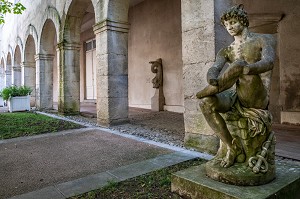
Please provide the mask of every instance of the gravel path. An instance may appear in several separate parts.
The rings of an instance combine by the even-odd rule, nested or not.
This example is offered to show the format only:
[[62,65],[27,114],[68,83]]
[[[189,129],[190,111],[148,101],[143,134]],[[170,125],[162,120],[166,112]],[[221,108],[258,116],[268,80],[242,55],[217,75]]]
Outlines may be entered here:
[[[150,110],[131,108],[129,114],[129,123],[126,124],[109,127],[109,129],[118,131],[122,133],[133,135],[155,141],[175,146],[184,148],[184,121],[182,113],[169,112],[165,111],[161,112],[153,112]],[[61,116],[69,119],[86,124],[86,125],[97,126],[97,119],[91,114],[88,115],[84,114],[86,116]]]

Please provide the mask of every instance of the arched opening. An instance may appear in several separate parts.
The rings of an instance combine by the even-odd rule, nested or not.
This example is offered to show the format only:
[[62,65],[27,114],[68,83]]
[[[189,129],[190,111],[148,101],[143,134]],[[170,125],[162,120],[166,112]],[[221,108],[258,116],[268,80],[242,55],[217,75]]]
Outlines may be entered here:
[[182,63],[181,12],[181,0],[151,0],[137,1],[131,0],[128,16],[130,27],[128,39],[128,72],[129,86],[128,90],[129,94],[129,106],[138,108],[151,109],[155,102],[151,101],[151,98],[156,96],[155,93],[157,89],[153,88],[152,79],[156,76],[151,71],[151,66],[150,61],[154,61],[160,58],[162,59],[163,73],[163,90],[165,101],[164,110],[183,113],[183,72]]
[[57,42],[57,38],[55,26],[52,20],[47,19],[42,30],[40,48],[40,52],[35,56],[36,62],[36,100],[38,108],[43,109],[52,109],[54,102],[58,103],[58,76],[57,57],[56,48]]
[[5,59],[1,58],[0,73],[0,90],[2,90],[5,86],[5,69],[4,60]]
[[13,71],[12,76],[13,74],[13,84],[17,86],[20,86],[22,81],[21,70],[21,51],[19,45],[17,45],[15,49],[14,56],[14,60]]
[[7,87],[12,85],[12,64],[11,53],[9,52],[8,51],[6,64],[5,71],[5,86]]
[[24,61],[22,64],[22,84],[29,87],[33,89],[32,93],[31,94],[31,106],[35,106],[36,90],[36,66],[35,57],[36,51],[34,39],[32,35],[29,35],[26,42],[25,47],[25,52]]
[[[87,105],[96,103],[96,52],[95,54],[96,42],[95,35],[93,30],[93,26],[95,23],[95,14],[92,2],[93,1],[73,0],[71,4],[66,18],[63,36],[64,38],[64,43],[61,49],[61,56],[65,56],[67,55],[74,57],[73,61],[71,62],[67,59],[63,59],[64,63],[61,64],[65,69],[61,71],[70,71],[71,66],[73,68],[72,72],[67,75],[61,74],[65,78],[60,80],[60,84],[65,88],[62,92],[60,101],[63,102],[61,111],[66,112],[79,112],[81,108],[75,109],[74,104],[78,103],[82,108],[84,112],[86,104]],[[70,106],[75,99],[76,103],[73,103],[73,107]]]

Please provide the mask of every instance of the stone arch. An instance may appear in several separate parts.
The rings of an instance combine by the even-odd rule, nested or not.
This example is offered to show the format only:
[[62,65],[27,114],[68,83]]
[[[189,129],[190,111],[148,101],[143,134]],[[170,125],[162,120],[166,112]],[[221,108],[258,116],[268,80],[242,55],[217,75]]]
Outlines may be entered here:
[[0,92],[5,86],[5,64],[4,59],[1,55],[0,68]]
[[[10,44],[8,47],[8,53],[10,53],[10,64],[12,65],[13,64],[13,60],[12,57],[14,57],[14,52],[12,47],[11,46]],[[8,57],[8,54],[7,55]],[[7,60],[8,60],[8,59],[7,58]],[[8,64],[8,61],[7,62]]]
[[[90,18],[90,17],[95,18],[94,15],[95,10],[94,7],[94,1],[90,0],[73,0],[71,1],[67,1],[65,5],[65,15],[63,16],[61,32],[61,37],[59,45],[60,55],[59,54],[60,60],[61,73],[60,84],[60,96],[59,101],[60,103],[58,108],[60,112],[74,114],[78,114],[80,110],[80,99],[83,92],[81,85],[81,76],[83,75],[84,69],[80,67],[83,66],[83,54],[79,54],[83,51],[83,44],[86,39],[85,36],[94,38],[94,33],[92,27],[96,21],[94,20],[88,21],[91,23],[86,23],[85,19]],[[85,24],[88,28],[87,30],[83,24]],[[86,31],[89,34],[85,35]],[[72,85],[69,83],[72,82]]]
[[[108,2],[108,0],[89,0],[92,2],[95,14],[96,18],[95,16],[96,20],[96,23],[100,21],[98,19],[97,21],[97,17],[99,14],[97,13],[100,13],[99,10],[99,9],[95,9],[99,7],[98,5],[101,4],[101,5],[105,5],[106,4],[102,2]],[[64,11],[64,13],[68,13],[70,9],[71,4],[75,1],[73,0],[67,0],[65,4]],[[108,6],[102,6],[100,7],[105,7],[104,8]],[[102,11],[102,9],[100,9],[100,10]],[[101,14],[102,13],[104,12],[101,12]]]
[[21,51],[22,53],[21,48],[19,44],[17,45],[16,46],[14,52],[13,60],[12,75],[13,79],[12,80],[14,85],[20,86],[22,81],[21,70],[21,56],[22,58]]
[[22,54],[23,56],[23,51],[24,47],[23,49],[23,43],[20,37],[18,36],[16,40],[17,47],[18,45],[20,49],[21,57],[20,56],[22,62],[22,56],[23,58]]
[[90,4],[91,2],[93,11],[95,12],[94,1],[90,0],[86,1],[87,0],[71,0],[67,2],[70,5],[66,6],[68,8],[66,12],[67,14],[64,19],[64,23],[62,26],[62,40],[67,43],[71,44],[72,43],[79,43],[80,41],[80,29],[82,21],[87,9],[91,6]]
[[23,61],[21,66],[22,72],[22,85],[28,86],[29,87],[33,89],[31,96],[30,103],[31,101],[31,106],[35,106],[36,96],[36,64],[35,60],[36,50],[36,45],[35,40],[33,35],[29,34],[25,42],[24,53]]
[[109,0],[108,2],[107,9],[107,19],[112,21],[123,22],[128,22],[128,18],[129,4],[129,0],[116,0],[118,1],[113,0]]
[[31,36],[33,39],[33,41],[35,45],[35,52],[33,53],[37,54],[38,50],[38,36],[36,28],[32,25],[30,24],[28,27],[24,37],[25,38],[24,42],[25,40],[25,46],[23,55],[22,60],[25,60],[25,54],[26,42],[27,42],[29,37]]
[[5,76],[5,84],[6,86],[10,86],[12,83],[12,76],[11,78],[12,74],[12,49],[9,45],[8,52],[6,58],[5,71],[6,75]]
[[6,61],[6,56],[3,50],[2,52],[1,61],[3,58],[4,63],[3,61],[4,67],[5,69]]
[[57,29],[56,28],[55,24],[52,19],[47,19],[44,23],[44,26],[43,26],[40,38],[39,51],[40,54],[53,54],[55,53],[55,49],[53,48],[53,44],[56,43],[55,46],[57,43],[57,31],[52,31]]
[[53,109],[53,100],[58,94],[58,84],[57,86],[58,78],[58,72],[56,50],[57,42],[58,38],[57,33],[57,26],[58,21],[54,22],[51,18],[56,15],[50,13],[47,16],[42,28],[38,48],[39,48],[38,53],[35,57],[36,63],[36,104],[39,109]]
[[[46,8],[44,17],[43,18],[41,21],[42,26],[39,31],[37,35],[38,38],[41,38],[42,33],[46,22],[50,20],[53,22],[55,29],[55,30],[57,37],[57,44],[59,41],[60,30],[61,24],[61,20],[58,11],[57,12],[56,8],[50,6]],[[37,46],[37,51],[40,52],[40,48],[39,50],[40,45]],[[41,42],[40,40],[39,42]],[[41,37],[38,37],[39,36]],[[38,45],[38,42],[37,43]]]

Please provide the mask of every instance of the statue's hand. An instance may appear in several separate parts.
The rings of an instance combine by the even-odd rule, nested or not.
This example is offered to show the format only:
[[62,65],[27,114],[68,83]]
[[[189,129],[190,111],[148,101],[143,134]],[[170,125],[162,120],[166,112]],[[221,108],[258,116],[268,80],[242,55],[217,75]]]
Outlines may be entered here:
[[233,65],[243,67],[248,65],[248,63],[246,61],[242,60],[238,59],[240,60],[236,60],[236,61],[232,63]]

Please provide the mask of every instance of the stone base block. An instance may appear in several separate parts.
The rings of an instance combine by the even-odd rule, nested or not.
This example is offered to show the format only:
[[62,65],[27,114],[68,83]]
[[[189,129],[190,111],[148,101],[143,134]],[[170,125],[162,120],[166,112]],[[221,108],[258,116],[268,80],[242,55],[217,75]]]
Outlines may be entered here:
[[252,169],[248,166],[248,161],[245,162],[247,163],[236,163],[232,166],[228,168],[225,168],[220,166],[221,160],[215,158],[205,164],[206,171],[206,175],[211,178],[215,180],[229,184],[237,185],[242,186],[251,186],[267,184],[268,183],[275,179],[276,173],[275,164],[269,164],[267,163],[268,168],[266,172],[264,173],[260,172],[258,173],[254,173]]
[[163,88],[161,87],[158,89],[156,89],[155,94],[151,99],[151,110],[154,111],[164,111],[165,99],[163,92]]
[[276,179],[269,183],[264,185],[256,186],[238,186],[227,184],[220,182],[214,180],[206,176],[205,168],[205,164],[198,166],[189,168],[185,170],[179,171],[172,175],[172,180],[171,190],[177,193],[185,198],[200,199],[214,199],[218,198],[235,199],[262,199],[269,198],[274,199],[281,198],[285,199],[300,198],[300,165],[295,163],[296,164],[291,164],[285,161],[276,161]]

